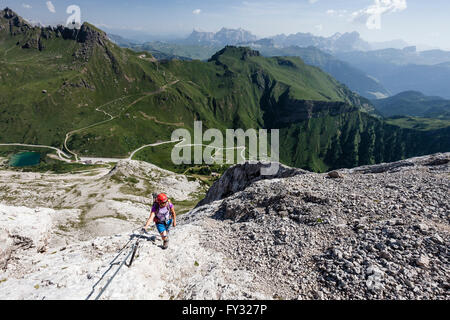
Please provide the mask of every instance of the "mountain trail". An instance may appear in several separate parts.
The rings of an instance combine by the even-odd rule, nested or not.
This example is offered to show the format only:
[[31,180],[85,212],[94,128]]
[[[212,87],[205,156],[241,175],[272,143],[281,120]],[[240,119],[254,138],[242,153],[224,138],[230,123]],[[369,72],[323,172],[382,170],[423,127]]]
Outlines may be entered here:
[[[67,133],[64,142],[64,148],[71,154],[75,157],[75,161],[79,163],[79,159],[78,154],[73,152],[68,148],[67,143],[71,136],[75,133],[77,133],[85,130],[102,124],[107,123],[117,118],[119,116],[113,116],[106,112],[100,109],[103,106],[97,108],[96,107],[96,111],[102,112],[106,115],[110,117],[110,119],[95,123],[86,127],[74,130]],[[163,86],[157,90],[152,92],[144,93],[144,96],[137,99],[125,107],[124,106],[124,110],[126,111],[140,101],[151,95],[158,94],[166,90],[167,87],[174,85],[180,81],[176,80]],[[123,97],[116,99],[107,103],[103,105],[104,106],[124,98],[125,97]]]
[[[209,190],[205,198],[195,209],[178,217],[177,226],[171,230],[169,248],[163,251],[161,240],[154,227],[140,238],[138,250],[131,266],[127,266],[139,229],[148,217],[151,199],[147,196],[129,194],[128,176],[159,183],[152,188],[168,193],[176,201],[187,199],[198,191],[199,184],[146,163],[135,161],[120,161],[112,171],[103,168],[89,174],[79,173],[68,180],[68,176],[0,171],[4,194],[0,194],[3,202],[0,206],[0,299],[95,299],[104,287],[101,299],[434,299],[448,299],[449,278],[448,274],[450,167],[450,154],[446,153],[320,174],[282,166],[274,177],[260,176],[259,171],[265,164],[258,163],[237,165],[229,169]],[[54,202],[53,209],[43,207]],[[121,269],[113,276],[123,261]]]

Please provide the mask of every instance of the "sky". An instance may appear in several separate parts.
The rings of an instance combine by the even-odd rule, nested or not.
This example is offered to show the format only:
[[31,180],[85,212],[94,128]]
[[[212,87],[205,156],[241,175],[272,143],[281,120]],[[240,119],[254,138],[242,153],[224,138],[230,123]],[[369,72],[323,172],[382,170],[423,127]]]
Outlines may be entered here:
[[78,6],[80,10],[79,15],[81,22],[87,21],[106,31],[139,40],[151,40],[177,37],[182,39],[195,30],[216,32],[222,28],[243,28],[260,37],[265,37],[283,33],[290,34],[301,32],[308,32],[321,36],[330,36],[337,32],[347,32],[358,31],[366,41],[377,42],[402,39],[410,44],[434,47],[450,50],[450,20],[447,16],[450,11],[450,1],[446,0],[244,0],[201,0],[130,0],[124,1],[110,0],[0,0],[0,8],[9,7],[29,21],[47,25],[66,24],[68,17],[73,14],[65,12],[70,5]]

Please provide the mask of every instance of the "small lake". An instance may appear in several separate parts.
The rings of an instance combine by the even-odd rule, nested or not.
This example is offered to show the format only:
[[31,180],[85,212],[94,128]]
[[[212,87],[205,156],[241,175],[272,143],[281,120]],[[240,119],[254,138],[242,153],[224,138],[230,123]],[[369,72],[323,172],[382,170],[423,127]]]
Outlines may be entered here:
[[21,167],[38,165],[40,162],[40,153],[36,152],[22,152],[17,154],[16,154],[11,157],[9,163],[10,166],[17,167]]

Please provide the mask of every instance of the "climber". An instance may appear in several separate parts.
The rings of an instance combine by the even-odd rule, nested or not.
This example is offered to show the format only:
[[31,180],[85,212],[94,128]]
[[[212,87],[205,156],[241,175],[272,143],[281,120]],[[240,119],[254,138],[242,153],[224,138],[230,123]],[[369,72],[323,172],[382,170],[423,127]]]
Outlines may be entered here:
[[152,208],[151,213],[144,227],[143,226],[144,232],[148,228],[152,221],[154,221],[163,241],[163,248],[167,250],[169,240],[168,237],[169,230],[173,222],[173,227],[176,227],[176,214],[173,205],[165,194],[161,193],[162,194],[157,195],[156,199],[153,204]]

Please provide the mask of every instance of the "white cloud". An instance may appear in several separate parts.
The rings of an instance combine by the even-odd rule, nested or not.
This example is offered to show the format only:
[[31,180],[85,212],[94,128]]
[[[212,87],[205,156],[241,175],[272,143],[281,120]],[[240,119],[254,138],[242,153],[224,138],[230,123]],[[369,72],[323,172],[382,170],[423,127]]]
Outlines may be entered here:
[[365,23],[368,29],[381,29],[381,16],[385,14],[403,11],[403,10],[407,9],[407,0],[374,0],[375,3],[366,8],[352,13],[353,21],[357,21]]
[[48,10],[52,13],[56,13],[55,7],[51,1],[47,1],[46,3]]
[[197,15],[201,13],[201,9],[195,9],[195,11],[194,9],[192,13],[196,15]]
[[317,2],[319,0],[309,0],[309,3],[313,4]]
[[330,9],[326,11],[326,14],[332,16],[337,16],[341,18],[346,16],[347,14],[347,10],[343,9],[344,10],[338,10]]
[[31,5],[27,4],[22,4],[22,8],[23,7],[27,9],[31,9],[33,7]]

